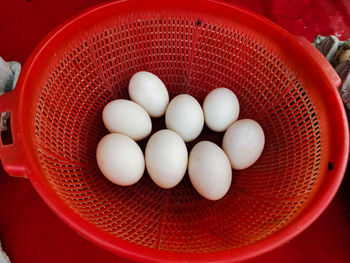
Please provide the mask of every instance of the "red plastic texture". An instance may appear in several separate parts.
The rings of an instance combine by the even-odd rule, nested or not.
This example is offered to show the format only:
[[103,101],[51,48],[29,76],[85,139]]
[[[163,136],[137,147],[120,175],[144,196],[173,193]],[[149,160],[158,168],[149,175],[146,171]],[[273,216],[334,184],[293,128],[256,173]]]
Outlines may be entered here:
[[[109,263],[113,262],[124,263],[129,263],[133,261],[122,258],[103,249],[83,238],[71,229],[50,210],[35,191],[29,181],[11,177],[2,170],[0,174],[0,234],[2,245],[12,262],[19,263],[75,263],[79,262],[90,263]],[[291,241],[261,256],[243,262],[245,263],[323,263],[348,263],[350,256],[350,202],[349,196],[350,178],[348,173],[346,179],[337,195],[327,209],[314,224]]]
[[[3,8],[0,8],[0,25],[7,25],[2,27],[2,31],[5,36],[11,36],[0,42],[1,55],[7,60],[24,61],[43,37],[56,26],[60,23],[88,7],[104,2],[103,0],[63,0],[59,1],[27,0],[14,0],[10,1],[2,0],[0,3]],[[350,38],[350,10],[349,1],[345,0],[266,0],[227,0],[226,2],[240,5],[250,9],[268,18],[286,29],[293,34],[303,36],[311,42],[319,33],[326,36],[332,34],[344,39]],[[25,44],[19,45],[16,44],[17,38],[14,37],[14,31],[21,32],[21,39],[25,40]]]
[[[316,67],[317,63],[286,32],[282,32],[284,40],[272,31],[266,32],[267,39],[280,40],[278,47],[273,41],[266,43],[265,36],[259,35],[261,27],[271,25],[267,23],[252,30],[243,26],[243,32],[235,32],[229,41],[242,44],[236,57],[237,65],[256,65],[248,70],[243,66],[232,72],[224,63],[203,69],[202,65],[209,63],[207,57],[217,60],[215,51],[223,52],[220,57],[225,57],[224,51],[215,49],[222,43],[218,37],[226,37],[231,21],[217,28],[211,24],[217,18],[204,14],[198,29],[195,20],[181,27],[183,31],[176,33],[184,39],[184,62],[168,68],[150,52],[154,46],[150,37],[150,45],[142,48],[149,52],[148,61],[126,62],[134,48],[124,50],[125,58],[118,64],[112,59],[104,59],[102,54],[108,54],[108,42],[100,28],[93,28],[95,37],[87,34],[90,38],[87,49],[80,35],[72,36],[73,32],[58,33],[50,44],[56,46],[56,56],[50,57],[50,47],[45,47],[39,58],[33,56],[29,61],[45,60],[49,63],[44,72],[38,65],[23,70],[32,74],[27,78],[23,77],[21,85],[27,86],[21,95],[23,99],[31,90],[32,98],[21,104],[33,118],[21,120],[30,126],[35,116],[36,122],[31,134],[23,134],[23,150],[34,157],[27,162],[33,165],[30,178],[42,196],[60,216],[91,239],[110,249],[135,258],[145,256],[151,261],[157,256],[172,259],[242,259],[271,248],[295,235],[315,219],[333,196],[340,182],[346,157],[347,145],[340,149],[327,148],[329,142],[338,138],[330,138],[328,133],[339,134],[338,140],[346,139],[347,129],[341,125],[333,128],[334,123],[346,123],[339,99],[328,76],[311,68],[297,67],[304,60]],[[259,120],[263,123],[271,143],[258,165],[243,174],[236,174],[237,184],[230,195],[221,203],[215,204],[199,199],[186,181],[170,194],[154,188],[148,179],[132,189],[122,190],[110,185],[96,174],[96,166],[93,160],[94,145],[104,132],[96,116],[106,101],[116,96],[114,84],[119,82],[117,90],[122,90],[121,96],[125,96],[125,87],[132,70],[128,65],[149,68],[165,79],[173,94],[186,91],[201,99],[212,88],[238,78],[233,87],[247,107],[243,114]],[[139,247],[118,239],[127,233],[134,243],[153,247],[153,241],[147,242],[147,234],[159,233],[159,226],[145,222],[150,215],[164,214],[163,204],[167,204],[165,227],[169,227],[170,234],[187,232],[188,236],[176,236],[185,240],[168,239],[163,231],[155,240],[160,251]],[[120,207],[124,207],[123,215],[128,213],[124,191],[130,191],[134,203],[140,202],[140,196],[152,205],[146,212],[143,206],[133,206],[128,215],[131,223],[118,229],[120,211]],[[228,212],[216,217],[225,223],[210,221],[213,225],[189,225],[195,212],[211,220],[212,214],[206,212],[210,208]],[[199,248],[195,241],[202,241],[202,251],[218,248],[218,240],[228,243],[219,245],[228,251],[196,255],[166,252],[161,250],[193,251]],[[228,209],[230,202],[232,211],[237,211],[235,227],[244,233],[253,233],[246,237],[242,234],[234,239],[225,235],[233,230],[227,220],[231,213]],[[170,40],[163,58],[170,64],[179,62],[175,56],[179,49],[172,49]],[[172,20],[147,18],[154,24],[153,33],[162,32],[159,25],[166,21],[171,32]],[[198,32],[198,38],[188,44],[185,37],[188,29]],[[305,162],[286,153],[297,153],[301,151],[312,158]],[[115,40],[133,37],[133,31],[127,36],[120,35],[124,29],[115,34],[109,32]],[[262,238],[262,234],[273,236],[241,249],[229,249],[252,243]],[[82,81],[99,90],[101,97],[95,97]],[[66,39],[67,35],[73,39],[71,46],[63,47],[58,44]],[[244,82],[249,71],[258,76],[250,82]],[[284,80],[286,90],[281,89],[279,94],[273,92],[282,87],[277,84],[280,79]],[[190,72],[186,71],[186,58],[194,64]],[[108,63],[125,70],[110,72]],[[185,73],[189,80],[185,87],[178,84],[185,82],[180,77]],[[334,169],[326,173],[327,161],[332,161]],[[307,175],[302,172],[305,167],[310,167],[312,163],[316,164]],[[231,17],[235,12],[226,7],[222,12]],[[297,168],[289,175],[283,166]],[[92,225],[113,234],[107,236]],[[296,51],[300,51],[292,57],[285,51]],[[275,167],[275,157],[280,157],[279,167]],[[289,140],[290,136],[301,144],[295,145]],[[263,87],[262,91],[251,88],[259,84]],[[217,37],[205,37],[209,30]],[[247,24],[253,25],[257,22],[252,18]],[[90,64],[90,74],[83,74]],[[320,95],[320,91],[327,95],[327,101]],[[176,23],[185,18],[175,16]],[[69,85],[75,92],[62,88]],[[266,110],[271,116],[265,116],[261,109]],[[137,217],[136,212],[143,213],[144,217]],[[81,50],[87,52],[96,51],[87,56]],[[257,49],[260,56],[253,58]],[[83,77],[74,80],[77,73]],[[102,92],[111,92],[105,98]],[[35,141],[29,141],[36,132]],[[201,91],[192,87],[205,87]],[[39,177],[41,170],[46,178]],[[91,109],[91,104],[101,107]],[[187,50],[194,47],[194,54]],[[163,38],[157,38],[158,46]],[[263,175],[264,180],[259,179],[258,174]],[[90,144],[80,143],[87,139]],[[58,200],[57,193],[65,202]],[[327,107],[334,102],[332,110]],[[285,133],[283,138],[277,131]],[[136,226],[131,222],[142,222]],[[94,67],[88,61],[95,61]],[[309,212],[304,210],[308,204]],[[102,218],[101,213],[109,215]],[[189,214],[179,217],[180,213]],[[270,85],[261,85],[270,81]],[[300,184],[296,188],[294,181]],[[136,231],[133,237],[130,231]],[[68,83],[64,78],[71,78]]]
[[335,86],[338,87],[341,85],[341,80],[339,76],[331,65],[322,54],[316,49],[314,47],[306,38],[302,37],[298,37],[300,43],[306,48],[304,49],[308,49],[310,53],[312,53],[313,60],[317,63],[321,65],[323,70],[328,77],[330,84]]

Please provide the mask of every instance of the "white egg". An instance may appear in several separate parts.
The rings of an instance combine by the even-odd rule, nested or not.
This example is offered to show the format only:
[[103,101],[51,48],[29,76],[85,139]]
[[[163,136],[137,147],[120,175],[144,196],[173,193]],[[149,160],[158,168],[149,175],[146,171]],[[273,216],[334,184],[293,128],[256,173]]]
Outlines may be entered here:
[[260,156],[263,151],[264,146],[265,142],[265,138],[264,133],[262,128],[256,121],[249,119],[243,119],[235,122],[228,128],[224,135],[223,140],[222,147],[225,152],[229,158],[232,168],[237,170],[241,170],[247,168],[256,162]]
[[172,99],[168,106],[165,117],[166,127],[178,133],[186,143],[187,142],[191,141],[198,137],[202,130],[204,125],[204,117],[203,112],[201,106],[195,98],[189,95],[185,94],[180,94]]
[[103,137],[100,141],[97,147],[96,156],[98,166],[103,175],[110,181],[121,186],[126,186],[134,184],[142,177],[145,167],[144,157],[142,151],[136,142],[127,136],[119,133],[112,133]]
[[187,168],[188,156],[186,145],[180,136],[173,131],[164,129],[153,134],[146,145],[145,155],[146,167],[151,178],[159,187],[167,189],[171,188],[177,185],[183,178]]
[[135,140],[141,140],[148,136],[152,129],[152,123],[150,118],[146,111],[139,105],[131,101],[122,99],[118,99],[110,102],[106,105],[102,113],[103,121],[108,131],[116,133],[121,133],[126,135]]
[[240,109],[238,100],[235,94],[230,90],[226,88],[218,88],[211,91],[206,97],[203,103],[203,110],[204,114],[205,122],[210,129],[217,132],[224,132],[232,123],[238,119]]
[[228,191],[230,187],[232,179],[232,172],[229,160],[224,151],[220,147],[213,143],[208,141],[201,141],[195,145],[191,151],[189,158],[188,172],[191,182],[196,190],[204,197],[210,200],[217,200],[223,197]]
[[137,103],[143,107],[151,117],[159,117],[164,114],[166,109],[169,102],[169,96],[166,87],[162,81],[155,75],[149,72],[141,71],[134,74],[130,80],[128,89],[131,100]]

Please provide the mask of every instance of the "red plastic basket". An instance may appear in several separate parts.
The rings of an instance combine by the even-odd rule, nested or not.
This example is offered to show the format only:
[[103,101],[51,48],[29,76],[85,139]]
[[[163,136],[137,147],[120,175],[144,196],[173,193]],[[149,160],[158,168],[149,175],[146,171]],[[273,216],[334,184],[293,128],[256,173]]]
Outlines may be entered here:
[[[39,44],[24,66],[16,89],[0,98],[0,112],[11,112],[12,143],[2,143],[0,149],[3,166],[10,175],[28,178],[44,200],[66,223],[83,235],[106,249],[135,260],[144,261],[234,261],[243,260],[270,250],[294,237],[314,221],[329,203],[340,185],[347,163],[349,142],[347,118],[337,90],[340,81],[333,69],[311,44],[290,34],[264,18],[235,6],[219,2],[178,0],[174,1],[129,1],[108,3],[88,10],[56,29]],[[95,158],[96,146],[101,137],[107,133],[100,117],[105,103],[117,98],[127,98],[127,85],[132,74],[141,70],[153,72],[163,80],[172,96],[181,93],[191,94],[201,102],[210,90],[222,86],[232,89],[240,100],[241,108],[240,118],[248,117],[258,121],[265,131],[266,145],[261,158],[251,168],[241,171],[233,171],[233,183],[226,197],[216,202],[205,200],[199,196],[189,182],[188,176],[175,188],[167,191],[156,187],[145,173],[139,184],[129,187],[119,187],[108,182],[98,170]],[[222,136],[205,129],[199,140],[208,139],[220,144]],[[164,120],[160,119],[156,127],[160,129]]]

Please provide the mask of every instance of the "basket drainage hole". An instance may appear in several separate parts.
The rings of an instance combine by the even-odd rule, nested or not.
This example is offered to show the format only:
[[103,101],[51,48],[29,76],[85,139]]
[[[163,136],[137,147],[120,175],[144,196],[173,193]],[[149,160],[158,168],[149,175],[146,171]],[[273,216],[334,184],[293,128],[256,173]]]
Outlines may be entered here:
[[328,162],[328,170],[333,170],[333,163],[332,162]]
[[1,115],[0,123],[1,135],[2,144],[4,145],[8,145],[13,144],[13,141],[11,129],[11,123],[10,118],[11,120],[11,116],[10,112],[2,112]]

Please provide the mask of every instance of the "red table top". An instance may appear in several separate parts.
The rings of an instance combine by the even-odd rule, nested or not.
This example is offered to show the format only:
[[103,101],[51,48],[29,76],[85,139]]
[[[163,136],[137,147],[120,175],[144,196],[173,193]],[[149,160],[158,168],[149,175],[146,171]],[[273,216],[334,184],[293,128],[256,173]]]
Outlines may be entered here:
[[[27,180],[10,177],[0,168],[0,239],[11,260],[15,263],[80,262],[131,262],[104,250],[84,239],[63,223],[44,203]],[[347,172],[343,182],[335,198],[327,209],[316,222],[311,225],[308,229],[288,243],[270,252],[256,258],[246,261],[245,263],[283,262],[287,263],[294,262],[320,262],[335,263],[350,262],[350,172]],[[66,19],[85,9],[103,1],[95,0],[14,0],[10,1],[0,0],[0,56],[9,61],[18,61],[23,63],[38,42],[51,30]],[[333,34],[343,39],[350,38],[350,1],[344,0],[337,1],[327,0],[234,0],[234,2],[251,9],[265,16],[279,24],[294,34],[304,36],[311,41],[317,34],[328,35]]]

